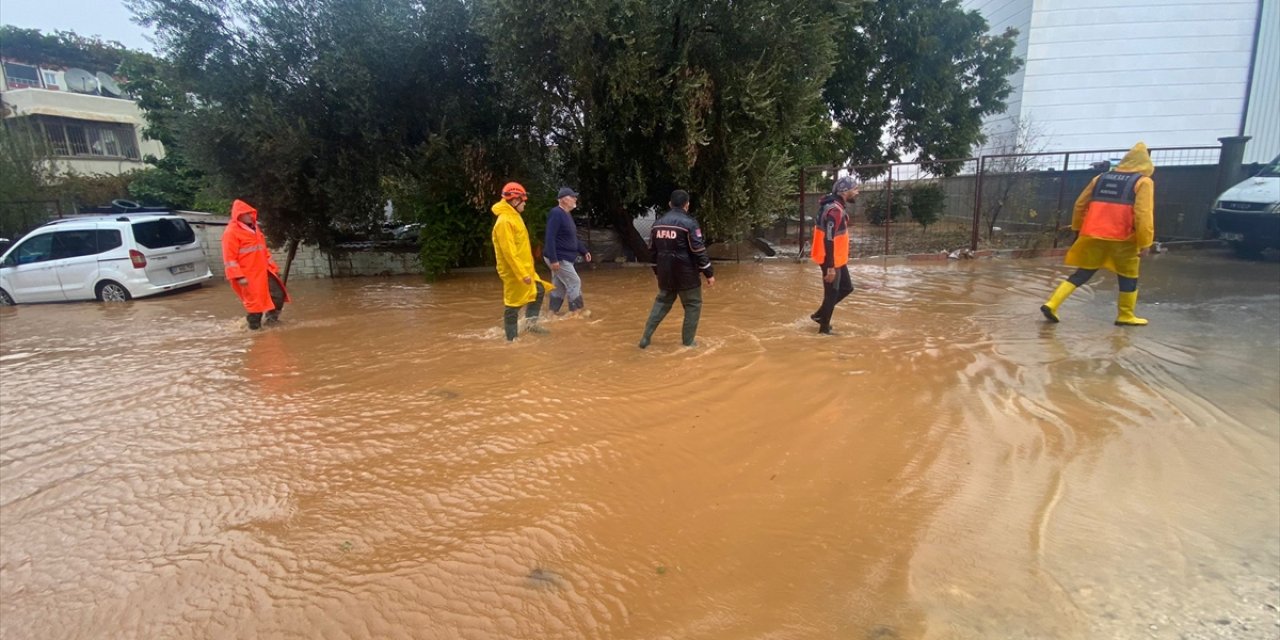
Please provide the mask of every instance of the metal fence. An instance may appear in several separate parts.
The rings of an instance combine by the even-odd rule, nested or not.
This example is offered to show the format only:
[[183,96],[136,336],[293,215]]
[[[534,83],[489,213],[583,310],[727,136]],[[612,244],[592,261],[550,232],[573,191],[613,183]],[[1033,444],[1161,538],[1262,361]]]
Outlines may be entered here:
[[[1070,241],[1072,209],[1076,198],[1094,177],[1118,164],[1128,149],[994,155],[924,163],[918,162],[838,167],[810,167],[801,172],[800,195],[801,220],[811,219],[835,175],[852,172],[862,180],[861,194],[851,210],[851,256],[862,257],[986,248],[1054,248]],[[1160,240],[1205,238],[1208,212],[1217,194],[1221,146],[1150,149],[1155,171],[1156,235]],[[797,243],[804,247],[809,224],[801,224]]]

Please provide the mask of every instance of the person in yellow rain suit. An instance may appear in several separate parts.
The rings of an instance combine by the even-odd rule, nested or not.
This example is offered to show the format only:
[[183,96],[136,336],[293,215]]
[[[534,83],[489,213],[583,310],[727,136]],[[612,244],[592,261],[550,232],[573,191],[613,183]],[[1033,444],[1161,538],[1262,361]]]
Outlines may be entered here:
[[501,200],[491,206],[491,210],[496,218],[492,233],[492,240],[495,252],[497,271],[503,283],[504,311],[503,323],[507,341],[513,341],[518,336],[519,310],[525,307],[528,331],[535,333],[548,333],[537,322],[545,291],[555,287],[540,278],[535,271],[528,231],[521,214],[527,203],[527,192],[519,183],[509,182],[503,187]]
[[1084,285],[1101,267],[1114,272],[1118,279],[1118,314],[1114,324],[1124,326],[1140,326],[1148,324],[1148,320],[1135,316],[1140,259],[1147,254],[1154,238],[1154,183],[1151,177],[1155,170],[1145,144],[1140,142],[1130,149],[1115,169],[1094,178],[1078,197],[1073,210],[1072,229],[1078,232],[1078,237],[1065,256],[1065,265],[1077,267],[1077,271],[1060,284],[1046,303],[1041,306],[1041,311],[1049,322],[1059,323],[1058,308],[1076,288]]

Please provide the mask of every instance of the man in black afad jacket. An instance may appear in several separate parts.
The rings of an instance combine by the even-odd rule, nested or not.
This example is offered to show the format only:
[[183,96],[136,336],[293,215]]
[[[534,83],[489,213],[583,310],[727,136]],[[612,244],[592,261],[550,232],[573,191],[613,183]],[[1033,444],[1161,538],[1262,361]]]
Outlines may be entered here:
[[706,277],[708,286],[715,286],[714,271],[707,253],[702,233],[697,221],[688,214],[690,198],[688,192],[677,190],[671,194],[669,211],[656,221],[651,231],[651,260],[658,282],[659,290],[638,346],[643,349],[649,345],[653,333],[672,307],[678,295],[684,310],[682,334],[683,344],[688,347],[695,346],[695,339],[702,303],[700,273]]

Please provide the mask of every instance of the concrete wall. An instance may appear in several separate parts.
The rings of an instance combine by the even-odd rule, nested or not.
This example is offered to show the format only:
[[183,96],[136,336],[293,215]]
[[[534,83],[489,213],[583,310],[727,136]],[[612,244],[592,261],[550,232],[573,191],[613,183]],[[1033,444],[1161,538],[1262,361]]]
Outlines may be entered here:
[[[312,245],[303,245],[298,248],[289,272],[290,279],[302,279],[365,276],[422,274],[423,270],[416,251],[403,252],[383,251],[353,251],[341,252],[331,255]],[[223,263],[221,253],[221,239],[227,225],[227,217],[184,215],[201,241],[212,271],[218,277],[223,276]],[[287,255],[285,246],[271,250],[273,259],[283,270]]]

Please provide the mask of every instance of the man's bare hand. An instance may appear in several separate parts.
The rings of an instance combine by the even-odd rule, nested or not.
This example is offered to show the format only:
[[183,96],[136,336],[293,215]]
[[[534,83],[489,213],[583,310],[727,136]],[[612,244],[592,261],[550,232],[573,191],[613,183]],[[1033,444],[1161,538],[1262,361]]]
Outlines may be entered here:
[[552,262],[551,264],[550,262],[550,267],[553,272],[556,272],[560,271],[561,267],[560,262]]
[[531,276],[527,276],[522,278],[522,282],[525,284],[531,284],[532,282],[532,278]]
[[832,283],[835,281],[836,273],[834,269],[830,269],[823,277],[823,281],[826,283]]
[[584,258],[586,262],[591,262],[592,260],[592,256],[590,252],[586,252],[588,253],[585,253]]
[[707,279],[707,283],[708,287],[713,287],[715,284],[715,278],[713,277],[708,277]]
[[242,277],[243,278],[237,278],[236,281],[239,286],[243,287],[247,287],[249,283],[247,279]]

